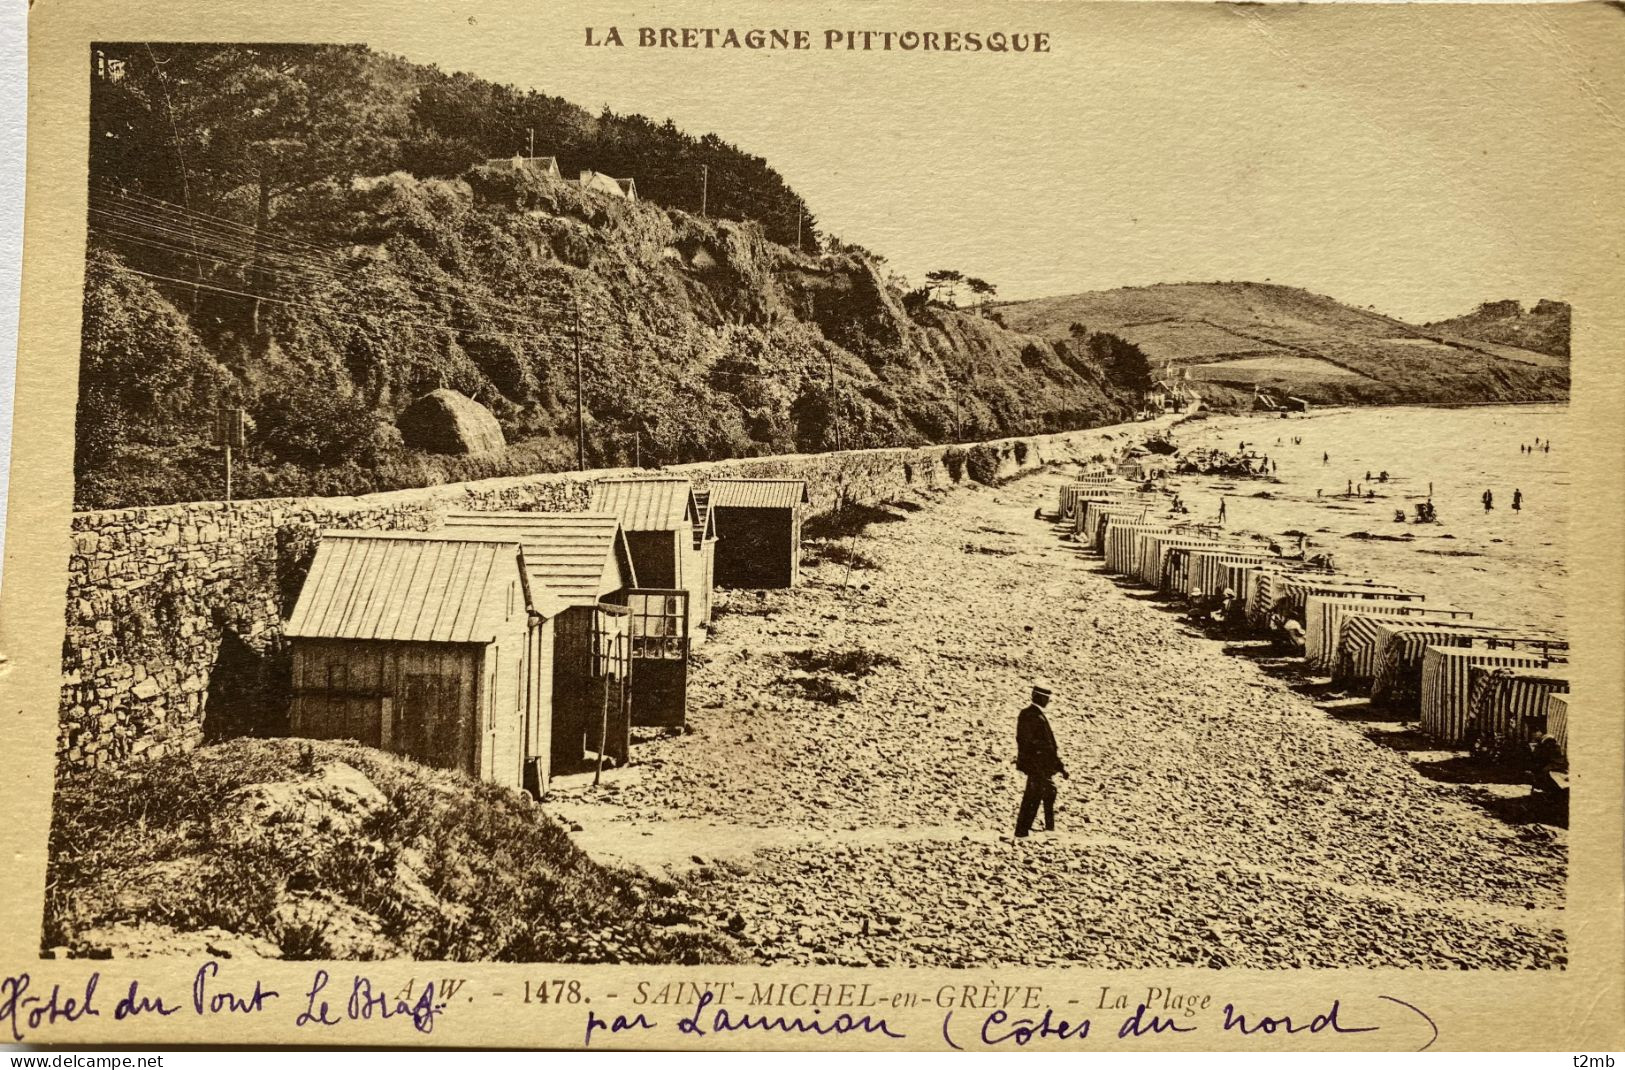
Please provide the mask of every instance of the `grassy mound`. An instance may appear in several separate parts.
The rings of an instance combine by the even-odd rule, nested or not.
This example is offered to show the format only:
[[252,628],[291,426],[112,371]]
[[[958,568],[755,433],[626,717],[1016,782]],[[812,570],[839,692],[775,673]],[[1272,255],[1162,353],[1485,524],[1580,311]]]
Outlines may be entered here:
[[197,947],[199,932],[241,953],[300,958],[379,958],[583,962],[728,962],[739,956],[725,938],[689,924],[687,903],[677,888],[595,863],[571,843],[567,831],[526,796],[349,743],[243,739],[124,769],[71,773],[59,780],[51,832],[44,947],[90,956],[176,952]]

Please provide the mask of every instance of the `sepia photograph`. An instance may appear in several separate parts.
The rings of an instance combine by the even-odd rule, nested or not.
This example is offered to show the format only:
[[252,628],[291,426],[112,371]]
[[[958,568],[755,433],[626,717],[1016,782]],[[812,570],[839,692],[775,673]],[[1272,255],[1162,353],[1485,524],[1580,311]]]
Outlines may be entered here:
[[[1600,769],[1571,827],[1570,766],[1618,758],[1617,668],[1615,573],[1587,572],[1577,532],[1620,507],[1614,443],[1570,408],[1618,386],[1587,298],[1605,286],[1625,142],[1617,9],[1591,5],[1318,10],[1244,5],[970,4],[950,15],[910,7],[721,5],[513,14],[479,8],[267,34],[249,19],[76,41],[59,69],[78,74],[52,205],[83,242],[43,251],[78,288],[58,297],[78,346],[51,357],[62,437],[55,540],[66,563],[57,708],[37,713],[42,887],[35,964],[315,961],[346,977],[368,962],[706,968],[633,973],[613,995],[710,1014],[869,1006],[792,988],[873,970],[930,971],[937,1007],[985,1008],[971,990],[1017,968],[1080,979],[1072,1012],[1182,1020],[1208,1007],[1225,971],[1470,971],[1538,983],[1587,954],[1618,983],[1617,932],[1572,922],[1571,842],[1618,827],[1618,769]],[[588,990],[525,973],[524,1002],[575,1003]],[[895,1037],[872,1009],[833,1032]],[[621,1045],[676,1039],[627,1020]],[[14,489],[13,540],[30,504]]]

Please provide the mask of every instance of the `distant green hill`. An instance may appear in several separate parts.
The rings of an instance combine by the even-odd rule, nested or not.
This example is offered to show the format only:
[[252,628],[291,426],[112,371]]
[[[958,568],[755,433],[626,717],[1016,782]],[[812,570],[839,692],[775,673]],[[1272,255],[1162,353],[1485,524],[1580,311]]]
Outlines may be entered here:
[[1470,314],[1425,325],[1428,331],[1492,346],[1504,346],[1530,350],[1566,360],[1570,354],[1571,308],[1566,302],[1539,300],[1532,309],[1525,310],[1517,300],[1485,302]]
[[996,313],[1010,328],[1052,339],[1068,338],[1079,324],[1091,332],[1111,332],[1140,346],[1155,369],[1169,364],[1184,369],[1218,399],[1231,400],[1259,385],[1322,402],[1411,403],[1564,399],[1569,389],[1568,362],[1564,356],[1473,338],[1461,329],[1420,327],[1293,287],[1244,282],[1166,284],[1092,292],[1000,305]]
[[[91,509],[221,497],[222,467],[212,428],[220,405],[246,409],[248,436],[236,453],[236,497],[354,493],[575,467],[579,351],[586,464],[592,467],[980,439],[1096,426],[1130,414],[1140,391],[1068,347],[1008,331],[981,315],[915,299],[876,257],[820,233],[809,209],[766,162],[707,133],[695,136],[637,115],[590,114],[559,99],[413,64],[357,46],[98,45],[91,76],[90,206],[76,450],[76,506]],[[427,452],[428,439],[403,434],[401,416],[417,400],[438,389],[464,394],[496,417],[508,448],[467,455]],[[512,163],[534,133],[537,160]],[[617,179],[635,179],[639,200],[627,199]],[[581,187],[583,168],[611,176]]]

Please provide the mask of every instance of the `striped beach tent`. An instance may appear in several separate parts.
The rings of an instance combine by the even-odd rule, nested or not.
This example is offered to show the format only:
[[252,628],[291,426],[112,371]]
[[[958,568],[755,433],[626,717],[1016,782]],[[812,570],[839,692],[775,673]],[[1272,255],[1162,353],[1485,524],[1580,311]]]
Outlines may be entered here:
[[1269,555],[1236,546],[1221,546],[1213,549],[1191,549],[1187,554],[1188,565],[1184,585],[1179,592],[1188,596],[1192,589],[1198,588],[1210,595],[1218,594],[1228,587],[1239,592],[1240,588],[1230,581],[1229,570],[1226,566],[1261,563],[1269,559]]
[[1111,517],[1105,524],[1103,539],[1104,562],[1107,570],[1118,575],[1129,575],[1136,559],[1137,544],[1136,537],[1145,532],[1168,532],[1173,529],[1159,523],[1141,522],[1126,522]]
[[1074,529],[1077,541],[1098,554],[1103,551],[1103,531],[1106,520],[1112,517],[1120,517],[1127,521],[1145,521],[1147,511],[1144,505],[1131,500],[1112,500],[1108,501],[1085,501],[1081,503]]
[[[1305,660],[1308,668],[1329,673],[1335,664],[1343,620],[1350,614],[1372,606],[1378,607],[1374,612],[1400,615],[1404,609],[1419,609],[1424,604],[1416,601],[1362,597],[1358,594],[1317,594],[1307,595],[1304,602],[1305,618]],[[1470,617],[1471,612],[1443,607],[1441,611],[1447,618]]]
[[1197,546],[1210,547],[1217,544],[1210,538],[1204,537],[1189,529],[1181,529],[1165,534],[1146,534],[1139,541],[1139,552],[1133,575],[1142,584],[1155,587],[1161,584],[1164,559],[1171,548]]
[[1568,753],[1568,713],[1569,701],[1567,693],[1553,693],[1547,696],[1546,733],[1555,739],[1560,750],[1566,757]]
[[1516,646],[1521,630],[1505,626],[1487,625],[1474,621],[1394,619],[1377,623],[1378,635],[1371,698],[1372,704],[1398,709],[1414,709],[1419,699],[1422,658],[1428,646],[1447,646],[1470,647],[1476,643],[1496,640],[1508,646]]
[[1059,492],[1059,518],[1064,521],[1075,521],[1081,502],[1092,500],[1112,500],[1120,494],[1117,490],[1108,485],[1089,483],[1070,483],[1062,486]]
[[1500,755],[1512,749],[1522,749],[1547,730],[1548,701],[1551,694],[1566,693],[1569,687],[1566,671],[1473,665],[1469,670],[1469,709],[1466,733],[1469,744],[1480,753]]
[[1550,663],[1539,655],[1506,648],[1447,646],[1427,646],[1423,652],[1420,685],[1420,724],[1423,732],[1441,741],[1455,744],[1465,742],[1472,682],[1471,669],[1483,666],[1504,666],[1530,669],[1547,667]]
[[1362,600],[1338,609],[1336,613],[1338,640],[1331,664],[1332,682],[1345,689],[1368,689],[1376,673],[1380,639],[1379,625],[1396,617],[1414,621],[1468,621],[1472,615],[1470,611],[1387,600]]
[[1328,575],[1304,574],[1290,577],[1281,583],[1277,597],[1278,602],[1285,602],[1284,611],[1296,616],[1305,612],[1305,599],[1311,595],[1323,595],[1419,602],[1426,600],[1423,594],[1395,586],[1362,579]]
[[1200,589],[1207,595],[1216,594],[1223,590],[1222,577],[1214,575],[1213,558],[1236,548],[1209,540],[1206,546],[1171,546],[1164,555],[1161,580],[1162,590],[1188,598],[1193,590]]
[[1247,620],[1250,626],[1261,629],[1265,626],[1269,615],[1280,599],[1282,586],[1294,576],[1308,576],[1323,579],[1331,574],[1323,571],[1308,571],[1300,565],[1283,563],[1263,565],[1250,573],[1247,591],[1245,591]]

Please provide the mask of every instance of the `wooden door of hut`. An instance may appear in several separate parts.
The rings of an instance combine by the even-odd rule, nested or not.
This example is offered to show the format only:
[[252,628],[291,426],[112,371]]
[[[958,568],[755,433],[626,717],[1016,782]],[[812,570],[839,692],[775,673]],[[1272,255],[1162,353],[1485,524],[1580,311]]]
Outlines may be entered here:
[[640,589],[628,592],[632,670],[638,682],[631,702],[631,724],[639,726],[680,727],[686,723],[686,689],[690,647],[690,594],[682,589]]
[[597,753],[619,765],[625,765],[630,758],[630,708],[635,689],[632,682],[634,668],[631,651],[628,607],[601,602],[595,608],[591,624],[591,674],[583,708],[587,715],[585,719],[585,749]]

